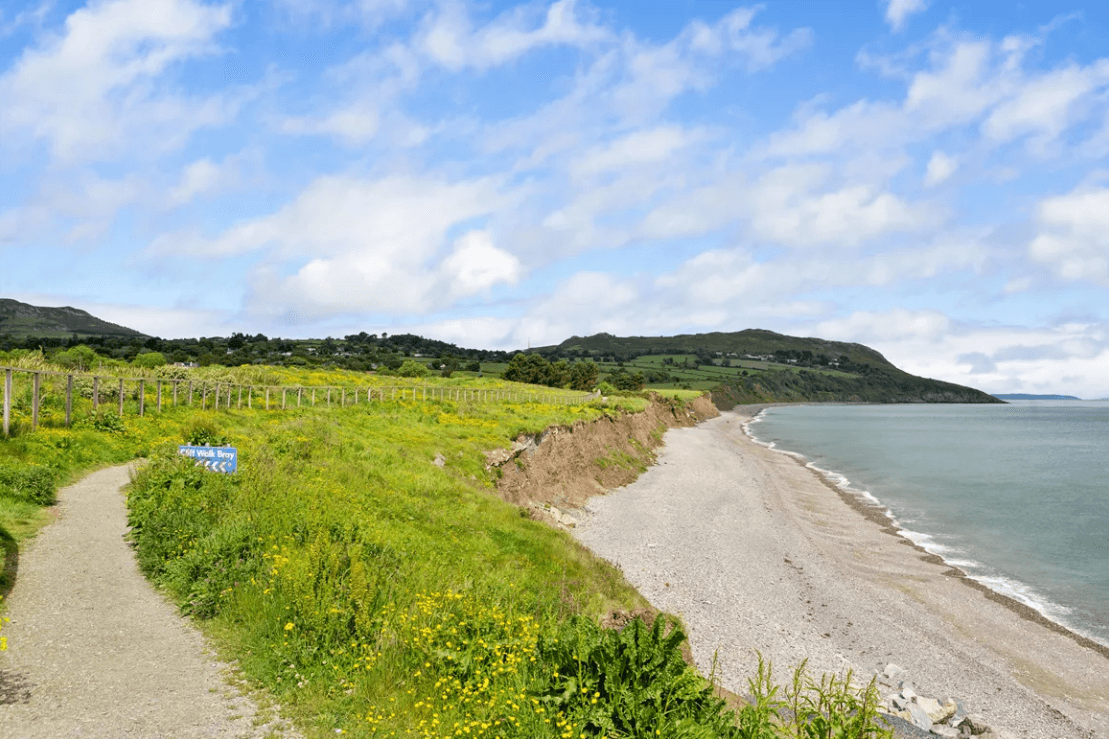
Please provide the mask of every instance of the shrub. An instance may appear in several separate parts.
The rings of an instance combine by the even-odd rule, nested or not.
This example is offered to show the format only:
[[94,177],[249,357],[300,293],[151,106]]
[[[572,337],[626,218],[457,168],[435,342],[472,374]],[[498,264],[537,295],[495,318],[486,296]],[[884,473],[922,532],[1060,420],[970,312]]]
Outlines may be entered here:
[[51,468],[40,466],[12,467],[7,466],[0,466],[0,495],[40,505],[49,505],[54,504],[57,480],[55,472]]
[[186,427],[184,433],[184,442],[189,445],[198,446],[225,446],[229,440],[227,436],[221,432],[211,416],[197,416]]
[[424,365],[414,360],[406,359],[396,371],[397,375],[404,377],[411,377],[415,378],[428,376],[429,371]]
[[137,367],[152,369],[166,365],[167,362],[163,354],[159,352],[149,352],[140,354],[133,359],[133,365]]

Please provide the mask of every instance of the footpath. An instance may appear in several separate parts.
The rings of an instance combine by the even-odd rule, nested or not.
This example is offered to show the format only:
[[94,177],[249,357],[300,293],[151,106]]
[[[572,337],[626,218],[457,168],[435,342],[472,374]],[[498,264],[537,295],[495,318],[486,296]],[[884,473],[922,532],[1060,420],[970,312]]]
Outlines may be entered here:
[[9,649],[0,655],[0,739],[67,739],[74,736],[102,739],[254,739],[298,736],[269,709],[263,709],[229,683],[235,672],[211,654],[203,637],[141,574],[125,537],[127,527],[123,488],[129,481],[128,466],[103,469],[60,491],[56,517],[21,553],[16,584],[8,599],[4,631]]

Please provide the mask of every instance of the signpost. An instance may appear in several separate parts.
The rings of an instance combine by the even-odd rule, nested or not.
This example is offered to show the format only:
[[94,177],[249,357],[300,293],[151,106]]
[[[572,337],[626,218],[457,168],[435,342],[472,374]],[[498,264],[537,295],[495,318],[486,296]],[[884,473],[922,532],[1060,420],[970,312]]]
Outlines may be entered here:
[[232,473],[237,471],[237,448],[231,447],[217,447],[180,445],[179,454],[196,459],[198,466],[203,466],[210,470],[225,473]]

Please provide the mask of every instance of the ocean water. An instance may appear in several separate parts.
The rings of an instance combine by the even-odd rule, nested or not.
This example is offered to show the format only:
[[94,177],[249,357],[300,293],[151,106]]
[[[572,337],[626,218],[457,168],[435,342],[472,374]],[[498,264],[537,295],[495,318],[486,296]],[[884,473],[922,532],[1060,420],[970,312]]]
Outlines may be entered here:
[[1109,646],[1109,402],[1061,401],[1015,401],[1007,405],[820,405],[770,408],[748,427],[754,438],[783,451],[799,453],[838,484],[886,505],[902,534],[994,590],[1018,600],[1076,632]]

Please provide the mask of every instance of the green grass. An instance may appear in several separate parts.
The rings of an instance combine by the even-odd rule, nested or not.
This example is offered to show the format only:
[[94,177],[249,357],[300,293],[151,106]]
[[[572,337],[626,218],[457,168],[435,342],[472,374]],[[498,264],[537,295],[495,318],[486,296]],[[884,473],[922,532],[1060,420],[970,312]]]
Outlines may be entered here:
[[[732,717],[707,683],[681,660],[681,624],[661,617],[652,626],[635,621],[620,633],[597,625],[605,613],[648,610],[648,605],[613,566],[591,554],[565,533],[536,522],[496,496],[483,454],[523,434],[646,406],[644,397],[612,398],[606,407],[523,402],[391,401],[356,406],[207,411],[181,406],[143,417],[82,414],[74,429],[58,428],[57,388],[52,386],[42,429],[30,434],[20,405],[19,434],[0,443],[0,468],[43,469],[60,484],[87,470],[139,456],[148,458],[127,495],[132,535],[141,569],[211,636],[226,658],[238,661],[248,682],[267,691],[309,736],[400,737],[778,737],[781,727],[754,734],[741,727],[775,722],[770,698]],[[386,386],[399,381],[362,375],[251,368],[239,373],[213,369],[194,377],[325,386]],[[206,472],[175,453],[177,444],[203,438],[237,446],[240,472],[232,476]],[[41,498],[39,477],[9,477],[5,506]],[[10,509],[4,526],[25,536],[35,529],[38,508]],[[468,381],[454,378],[404,382],[407,387],[457,387]],[[485,378],[483,389],[513,389],[512,384]],[[632,464],[610,454],[611,464]]]

